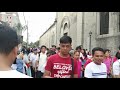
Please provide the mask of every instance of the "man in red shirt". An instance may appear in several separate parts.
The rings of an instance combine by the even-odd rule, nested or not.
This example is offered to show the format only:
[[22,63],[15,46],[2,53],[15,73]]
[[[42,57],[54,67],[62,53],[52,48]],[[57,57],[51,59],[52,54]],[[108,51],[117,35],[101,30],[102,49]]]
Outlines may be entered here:
[[73,71],[72,70],[72,63],[71,59],[72,60],[69,54],[70,49],[71,51],[71,47],[72,39],[68,36],[64,36],[60,38],[60,45],[59,43],[60,47],[60,52],[54,55],[50,56],[48,60],[45,68],[45,72],[43,76],[45,78],[71,78],[73,72],[73,77],[74,78],[78,78],[77,69],[77,62],[75,59],[73,62]]

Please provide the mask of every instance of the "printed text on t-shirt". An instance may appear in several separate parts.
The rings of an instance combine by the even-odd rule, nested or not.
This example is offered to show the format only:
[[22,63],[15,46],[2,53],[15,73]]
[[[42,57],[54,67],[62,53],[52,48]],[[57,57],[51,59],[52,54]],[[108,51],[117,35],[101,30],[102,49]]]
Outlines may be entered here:
[[54,74],[54,77],[59,78],[70,78],[71,74],[70,76],[70,72],[72,69],[72,65],[70,64],[58,63],[54,63],[53,68],[53,69],[58,71],[56,72],[58,73]]

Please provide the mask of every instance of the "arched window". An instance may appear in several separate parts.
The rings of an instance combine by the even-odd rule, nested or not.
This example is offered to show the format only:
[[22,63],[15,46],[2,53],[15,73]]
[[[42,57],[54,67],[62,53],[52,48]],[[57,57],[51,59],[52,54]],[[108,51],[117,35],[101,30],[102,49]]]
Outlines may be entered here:
[[64,33],[63,34],[67,36],[68,34],[68,24],[66,22],[64,25],[64,32],[63,30]]
[[70,34],[69,30],[70,32],[70,21],[68,16],[65,16],[61,22],[61,27],[60,32],[61,36],[65,35],[69,35]]
[[67,28],[67,23],[65,23],[64,26],[64,30],[68,29]]
[[67,36],[68,34],[68,33],[67,31],[66,33],[63,34]]

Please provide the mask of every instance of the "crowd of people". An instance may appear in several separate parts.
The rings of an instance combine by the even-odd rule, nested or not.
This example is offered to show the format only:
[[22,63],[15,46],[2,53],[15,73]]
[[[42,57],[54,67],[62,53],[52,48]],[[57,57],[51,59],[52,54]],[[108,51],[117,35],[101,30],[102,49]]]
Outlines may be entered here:
[[82,45],[77,46],[75,49],[72,49],[72,38],[69,36],[64,35],[64,36],[60,38],[59,43],[59,47],[56,47],[56,45],[52,45],[51,48],[47,48],[44,44],[40,47],[32,48],[28,48],[28,49],[24,46],[21,48],[19,48],[19,44],[20,44],[17,34],[11,27],[1,24],[0,25],[0,78],[120,78],[120,47],[119,45],[119,49],[115,56],[111,56],[111,51],[108,49],[104,49],[100,47],[94,47],[92,50],[92,52],[90,52],[86,49],[84,49]]
[[[13,69],[19,70],[18,71],[35,78],[71,78],[72,76],[72,69],[73,71],[73,77],[76,78],[115,78],[119,77],[120,68],[119,65],[120,52],[120,48],[119,46],[119,50],[114,57],[110,55],[111,51],[109,49],[105,49],[98,47],[93,48],[92,53],[90,53],[87,49],[83,49],[82,45],[78,46],[77,46],[75,50],[71,48],[72,39],[68,36],[62,36],[60,40],[60,47],[56,47],[55,45],[52,45],[51,48],[47,48],[47,47],[43,45],[43,46],[36,48],[32,48],[26,49],[24,46],[21,50],[16,59],[16,68]],[[18,64],[22,63],[20,61],[20,56],[23,63],[20,65]],[[70,61],[72,60],[73,62]],[[73,68],[72,66],[73,64]]]

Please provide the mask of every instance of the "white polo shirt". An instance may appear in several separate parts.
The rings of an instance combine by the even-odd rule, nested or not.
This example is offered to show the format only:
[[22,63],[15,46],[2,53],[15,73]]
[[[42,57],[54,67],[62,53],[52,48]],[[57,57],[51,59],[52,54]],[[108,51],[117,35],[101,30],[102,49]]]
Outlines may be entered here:
[[88,64],[85,69],[85,77],[88,78],[107,78],[107,68],[105,64],[103,63],[100,64],[102,65],[98,65],[93,62],[92,62]]
[[38,68],[38,71],[40,71],[44,73],[46,64],[47,62],[47,56],[45,52],[44,55],[41,51],[40,55]]

